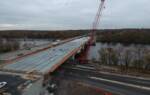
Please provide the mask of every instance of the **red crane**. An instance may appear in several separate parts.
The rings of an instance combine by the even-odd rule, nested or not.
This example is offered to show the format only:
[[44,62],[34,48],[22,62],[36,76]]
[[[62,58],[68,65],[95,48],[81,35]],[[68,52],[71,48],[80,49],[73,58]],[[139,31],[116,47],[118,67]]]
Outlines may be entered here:
[[76,58],[78,59],[80,63],[87,63],[88,59],[88,53],[90,49],[91,45],[95,45],[96,39],[96,32],[98,25],[100,21],[101,15],[102,17],[102,12],[104,8],[104,4],[105,0],[101,0],[101,3],[99,5],[98,11],[96,15],[92,26],[92,31],[88,34],[90,35],[90,39],[87,46],[86,47],[84,51],[80,53],[80,55]]
[[90,34],[90,40],[89,44],[92,45],[96,44],[95,43],[96,37],[95,38],[96,31],[100,21],[102,14],[103,9],[105,8],[104,5],[105,0],[101,0],[101,3],[100,4],[96,15],[92,26],[92,30]]

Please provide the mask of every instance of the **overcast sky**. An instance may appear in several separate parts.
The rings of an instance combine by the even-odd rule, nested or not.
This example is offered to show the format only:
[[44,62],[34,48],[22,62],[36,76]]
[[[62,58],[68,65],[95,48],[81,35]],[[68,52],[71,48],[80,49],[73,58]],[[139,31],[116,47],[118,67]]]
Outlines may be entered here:
[[[98,6],[100,2],[100,0],[0,0],[0,29],[38,29],[43,30],[57,29],[55,30],[62,29],[87,29],[91,28],[94,17],[97,11]],[[150,28],[150,0],[106,0],[105,5],[106,7],[103,13],[100,24],[98,28]]]

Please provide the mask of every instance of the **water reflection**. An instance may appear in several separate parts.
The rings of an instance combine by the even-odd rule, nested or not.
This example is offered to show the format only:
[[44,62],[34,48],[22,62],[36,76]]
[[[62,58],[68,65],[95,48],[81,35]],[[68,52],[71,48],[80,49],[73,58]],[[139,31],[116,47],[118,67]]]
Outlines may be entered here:
[[[150,51],[150,45],[146,45],[136,44],[129,44],[131,45],[127,44],[129,45],[125,44],[127,45],[119,43],[115,44],[109,43],[96,43],[96,46],[92,46],[90,50],[88,55],[88,59],[92,60],[90,59],[96,59],[98,61],[100,57],[99,52],[101,49],[106,48],[111,48],[117,50],[123,54],[124,54],[124,52],[128,51],[126,50],[131,50],[132,52],[139,49],[140,50],[144,51],[145,53],[149,53]],[[134,53],[133,55],[135,56]]]

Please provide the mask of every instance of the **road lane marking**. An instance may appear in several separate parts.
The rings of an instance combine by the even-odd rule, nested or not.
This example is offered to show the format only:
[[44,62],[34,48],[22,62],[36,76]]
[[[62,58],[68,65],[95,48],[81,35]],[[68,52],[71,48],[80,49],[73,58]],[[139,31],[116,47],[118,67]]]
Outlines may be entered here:
[[[138,77],[136,77],[128,75],[115,74],[113,73],[100,71],[99,73],[98,71],[97,73],[109,75],[118,76],[124,78],[133,78],[139,80],[136,82],[140,82],[146,80],[144,81],[149,81],[150,79],[150,78]],[[90,68],[92,69],[89,68],[85,69],[87,68],[83,68],[81,67],[80,69],[80,64],[79,66],[73,67],[70,69],[75,69],[85,71],[97,72],[96,71],[92,71],[95,69],[93,68],[94,69]],[[81,70],[81,68],[82,68],[82,69]]]
[[150,90],[150,87],[148,87],[137,85],[126,83],[113,80],[106,79],[97,77],[90,77],[88,78],[98,80],[102,81],[109,82],[122,85],[131,87],[138,88],[139,89]]
[[80,69],[82,68],[73,67],[68,69],[78,70],[85,71],[89,71],[93,72],[93,70],[89,69],[83,69],[85,68]]
[[76,65],[76,67],[86,69],[90,69],[94,70],[96,68],[86,66],[78,65]]
[[106,72],[100,71],[99,73],[110,75],[119,76],[119,77],[123,77],[126,78],[124,77],[131,78],[135,78],[136,79],[149,81],[150,79],[150,78],[142,77],[137,76],[125,75],[114,73]]
[[[93,70],[90,69],[85,69],[83,68],[81,69],[81,68],[73,67],[69,69],[74,69],[74,70],[81,70],[81,71],[85,71],[86,72],[86,71],[94,72]],[[138,80],[135,80],[136,82],[138,82],[138,83],[145,83],[146,84],[146,82],[144,82],[144,80],[143,81],[137,78]],[[111,74],[107,74],[107,73],[102,73],[102,74],[111,75]],[[128,77],[122,76],[123,78],[128,78]],[[132,84],[132,83],[128,83],[128,84]],[[117,75],[114,75],[114,76],[117,76]],[[99,74],[100,72],[98,72]],[[119,76],[120,78],[121,76]],[[113,74],[112,74],[113,75]],[[136,79],[136,78],[135,78]],[[147,80],[146,81],[147,81]],[[124,83],[124,82],[123,82]],[[140,85],[139,86],[140,86]],[[142,87],[143,87],[143,86]]]

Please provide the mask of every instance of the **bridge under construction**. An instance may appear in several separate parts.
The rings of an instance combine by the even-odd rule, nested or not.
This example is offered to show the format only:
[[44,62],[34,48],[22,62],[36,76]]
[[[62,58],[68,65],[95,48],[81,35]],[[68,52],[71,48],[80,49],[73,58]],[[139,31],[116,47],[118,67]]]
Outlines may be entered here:
[[88,42],[89,41],[89,37],[81,37],[83,38],[76,39],[69,42],[67,42],[61,45],[59,45],[55,47],[49,48],[40,52],[33,54],[35,55],[30,56],[30,55],[26,57],[21,60],[14,61],[9,63],[4,66],[3,66],[2,70],[5,71],[17,72],[22,73],[31,73],[42,75],[46,74],[50,72],[52,72],[67,60],[71,57],[73,57],[82,50],[83,50],[85,46]]
[[12,60],[7,60],[5,64],[0,64],[0,81],[4,81],[8,83],[4,88],[0,89],[0,93],[3,93],[8,92],[12,94],[10,95],[49,95],[49,93],[47,89],[51,80],[55,77],[54,73],[59,72],[58,75],[56,74],[60,79],[69,79],[81,82],[84,82],[91,85],[95,84],[94,86],[99,87],[97,88],[96,88],[99,93],[103,93],[105,95],[111,95],[113,94],[109,92],[111,92],[123,95],[149,95],[150,93],[150,83],[149,79],[145,79],[126,76],[109,74],[105,73],[99,72],[91,65],[95,65],[93,64],[68,64],[68,59],[72,60],[74,61],[79,59],[75,56],[78,55],[85,51],[90,40],[90,36],[79,36],[81,37],[77,37],[66,40],[60,41],[59,43],[50,45],[46,45],[47,47],[43,46],[44,49],[37,50],[36,52],[30,52],[24,56],[16,58]]
[[[16,93],[22,92],[21,93],[21,95],[38,95],[40,95],[41,94],[38,94],[42,92],[44,88],[43,85],[47,84],[51,77],[50,74],[56,70],[62,64],[69,59],[74,59],[76,55],[76,54],[80,54],[80,52],[84,50],[87,44],[89,43],[90,37],[86,36],[82,36],[84,37],[76,37],[68,40],[60,41],[59,43],[53,44],[50,48],[48,44],[47,47],[43,47],[44,49],[37,50],[37,52],[30,52],[24,56],[20,58],[20,55],[19,57],[12,60],[7,60],[6,63],[0,65],[0,77],[2,77],[3,81],[7,81],[8,79],[9,84],[13,84],[13,86],[17,87],[16,90],[19,86],[19,92],[18,90],[14,93],[13,91],[13,95],[20,95]],[[26,83],[23,82],[28,81],[28,82],[33,85],[31,87],[27,87]],[[27,90],[24,92],[21,91],[25,89]],[[19,82],[16,82],[17,81]]]
[[104,4],[105,0],[100,0],[101,2],[99,5],[99,7],[93,23],[92,26],[91,32],[89,34],[64,40],[59,42],[56,42],[38,47],[37,46],[35,50],[29,52],[21,51],[20,52],[19,56],[16,56],[17,53],[14,53],[15,56],[13,56],[9,55],[9,59],[8,56],[0,56],[0,62],[3,64],[0,64],[0,83],[1,81],[7,85],[3,87],[3,86],[0,85],[0,95],[51,95],[50,93],[56,86],[55,84],[51,84],[50,81],[52,80],[53,74],[54,73],[58,72],[59,77],[59,78],[64,79],[69,79],[78,81],[82,82],[85,81],[85,83],[96,86],[98,88],[95,90],[101,93],[97,95],[112,95],[112,93],[118,93],[114,95],[150,95],[150,79],[144,79],[130,76],[126,76],[104,73],[106,72],[101,72],[99,71],[90,64],[91,65],[83,64],[72,65],[66,64],[68,65],[63,67],[63,65],[70,59],[76,62],[76,60],[80,63],[86,63],[87,61],[87,55],[89,50],[92,45],[95,45],[96,39],[96,30],[100,21],[103,9],[106,8]]

